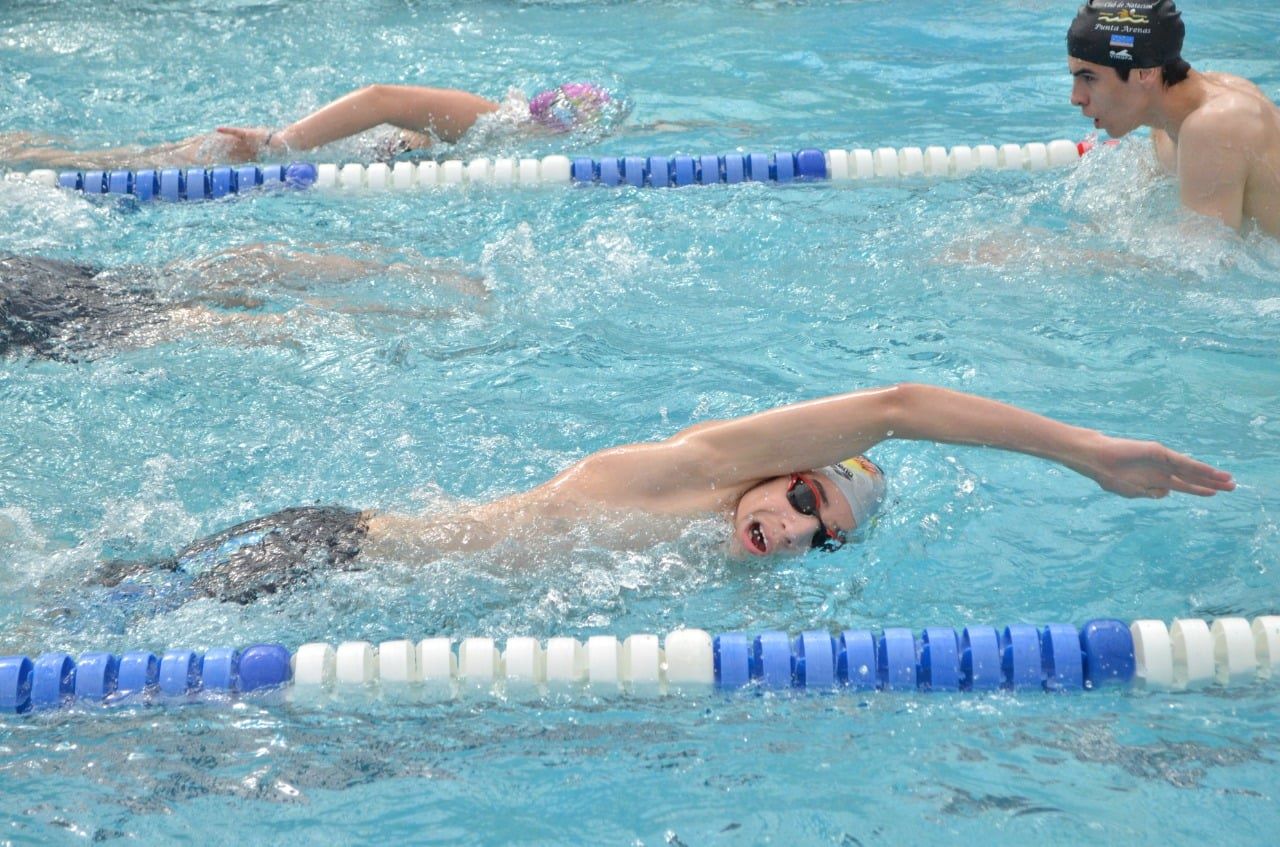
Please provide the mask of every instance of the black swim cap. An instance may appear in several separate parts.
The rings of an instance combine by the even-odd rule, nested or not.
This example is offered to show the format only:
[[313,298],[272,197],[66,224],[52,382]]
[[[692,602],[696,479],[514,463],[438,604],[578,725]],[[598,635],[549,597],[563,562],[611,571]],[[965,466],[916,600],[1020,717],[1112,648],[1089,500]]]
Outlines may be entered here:
[[1080,9],[1067,34],[1069,57],[1112,67],[1139,68],[1160,67],[1180,57],[1185,30],[1180,14],[1172,0],[1088,0]]

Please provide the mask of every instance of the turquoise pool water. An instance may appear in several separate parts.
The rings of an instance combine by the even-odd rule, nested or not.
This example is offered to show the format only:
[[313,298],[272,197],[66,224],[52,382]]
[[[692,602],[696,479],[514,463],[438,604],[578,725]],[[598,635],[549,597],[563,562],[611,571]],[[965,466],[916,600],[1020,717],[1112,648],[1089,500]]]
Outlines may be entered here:
[[[219,306],[238,326],[199,327],[70,360],[0,359],[0,653],[409,637],[626,634],[695,626],[712,631],[1010,623],[1277,614],[1280,243],[1229,234],[1179,212],[1173,185],[1154,176],[1144,139],[1132,139],[1065,170],[885,184],[714,187],[674,190],[471,190],[379,195],[273,194],[209,204],[133,206],[5,183],[0,194],[0,250],[144,269],[137,278],[174,299],[206,290],[199,263],[248,244],[283,244],[383,263],[345,282],[244,278],[224,290],[258,307]],[[650,702],[593,698],[531,705],[481,699],[438,705],[354,702],[318,709],[268,703],[0,717],[0,841],[29,844],[121,839],[310,842],[813,844],[933,843],[974,836],[1001,843],[1266,841],[1277,829],[1277,688],[1264,685],[1177,695],[1105,691],[1079,695],[690,696]],[[467,88],[492,97],[571,79],[599,79],[631,99],[632,115],[610,138],[496,138],[486,155],[702,153],[818,147],[945,145],[1083,137],[1089,126],[1069,104],[1063,38],[1072,11],[1007,1],[967,7],[926,3],[403,4],[399,3],[8,4],[0,14],[0,132],[43,131],[84,147],[167,141],[225,123],[283,123],[363,82],[418,82]],[[1153,438],[1233,471],[1241,488],[1211,500],[1124,501],[1034,459],[971,449],[890,442],[872,453],[890,476],[890,504],[865,543],[800,561],[747,564],[727,560],[715,525],[625,555],[593,545],[589,532],[533,562],[511,549],[334,575],[258,604],[108,605],[82,582],[100,559],[168,554],[193,538],[274,509],[316,501],[403,510],[496,496],[534,485],[596,448],[666,435],[695,421],[902,379],[974,391],[1117,434]],[[1280,98],[1279,11],[1260,1],[1184,5],[1192,64],[1246,75]]]

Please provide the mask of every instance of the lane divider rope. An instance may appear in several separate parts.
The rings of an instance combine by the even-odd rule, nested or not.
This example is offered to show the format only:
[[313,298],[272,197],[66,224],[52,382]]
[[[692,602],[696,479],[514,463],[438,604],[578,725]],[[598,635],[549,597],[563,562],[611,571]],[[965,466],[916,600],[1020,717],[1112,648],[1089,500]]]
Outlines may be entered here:
[[261,692],[286,692],[295,701],[342,697],[359,691],[415,700],[444,700],[466,695],[530,696],[587,691],[595,695],[659,696],[678,691],[749,688],[830,691],[1078,691],[1118,684],[1150,689],[1182,690],[1210,685],[1239,686],[1280,673],[1280,616],[1259,616],[1251,622],[1243,618],[1163,621],[1095,619],[1078,629],[1068,624],[948,627],[843,630],[835,635],[825,631],[710,634],[698,629],[678,629],[665,635],[593,635],[586,639],[511,637],[501,651],[494,639],[439,637],[381,642],[306,643],[293,652],[278,644],[257,644],[245,648],[215,647],[202,653],[184,647],[165,651],[87,652],[75,658],[64,652],[0,657],[0,712],[22,713],[70,706],[114,706],[228,700]]
[[711,155],[638,156],[594,158],[553,155],[541,158],[511,158],[360,164],[294,162],[285,164],[116,170],[57,171],[45,169],[8,173],[5,178],[96,195],[131,196],[141,201],[211,200],[262,189],[277,188],[387,191],[470,185],[529,186],[598,184],[608,186],[666,187],[753,182],[787,183],[810,181],[884,180],[911,177],[963,177],[980,170],[1039,171],[1075,163],[1093,144],[1060,139],[1041,143],[941,147],[867,148]]

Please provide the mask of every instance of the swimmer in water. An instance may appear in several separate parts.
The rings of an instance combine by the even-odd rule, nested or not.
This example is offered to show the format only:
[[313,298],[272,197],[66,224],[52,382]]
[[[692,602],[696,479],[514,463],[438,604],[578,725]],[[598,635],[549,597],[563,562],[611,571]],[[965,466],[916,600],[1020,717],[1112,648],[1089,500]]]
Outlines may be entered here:
[[903,384],[788,405],[736,419],[699,423],[661,441],[627,445],[594,453],[530,491],[437,515],[409,516],[331,506],[294,508],[244,523],[193,544],[169,559],[150,562],[110,562],[102,565],[96,581],[109,586],[158,568],[189,576],[196,595],[244,604],[298,582],[317,569],[359,570],[367,558],[419,562],[450,553],[484,550],[511,538],[523,549],[546,549],[593,520],[595,543],[623,548],[649,545],[668,538],[692,520],[721,516],[733,527],[728,552],[735,557],[789,556],[837,548],[866,527],[886,496],[884,474],[863,453],[885,439],[896,438],[992,447],[1056,461],[1124,497],[1161,498],[1174,491],[1206,497],[1235,488],[1231,475],[1155,443],[1110,437],[991,400],[932,386]]
[[1070,99],[1097,128],[1118,139],[1141,126],[1151,127],[1156,155],[1163,169],[1177,176],[1182,204],[1200,214],[1215,217],[1237,230],[1250,219],[1269,235],[1280,238],[1280,109],[1250,81],[1230,74],[1197,72],[1180,56],[1185,28],[1173,0],[1089,0],[1080,9],[1067,35],[1070,72],[1074,78]]
[[132,147],[75,152],[37,145],[38,138],[20,132],[0,137],[0,159],[27,162],[49,167],[115,168],[251,162],[286,158],[387,124],[397,130],[379,142],[370,157],[384,162],[406,152],[428,149],[438,142],[456,143],[486,115],[510,114],[512,124],[531,132],[564,133],[611,122],[626,115],[626,103],[595,84],[576,81],[540,92],[527,100],[516,90],[502,104],[462,90],[406,85],[375,84],[353,91],[284,128],[220,126],[215,132],[152,148]]
[[[312,252],[275,245],[253,244],[230,249],[200,260],[175,262],[158,269],[129,266],[106,268],[71,261],[0,253],[0,355],[27,355],[44,359],[75,360],[113,349],[143,346],[189,335],[194,329],[241,330],[253,325],[271,330],[286,321],[283,313],[254,314],[263,304],[262,299],[237,289],[244,284],[281,282],[291,278],[304,278],[310,288],[321,282],[340,283],[379,273],[394,273],[410,276],[426,273],[432,282],[451,287],[466,295],[481,296],[486,292],[480,280],[446,269],[430,269],[428,263],[383,262],[328,252]],[[165,293],[164,278],[199,278],[201,292],[176,298]],[[307,294],[302,299],[316,307],[333,308],[332,304]],[[427,310],[415,310],[412,317],[439,317]],[[349,311],[393,311],[379,308],[354,309],[337,307]]]

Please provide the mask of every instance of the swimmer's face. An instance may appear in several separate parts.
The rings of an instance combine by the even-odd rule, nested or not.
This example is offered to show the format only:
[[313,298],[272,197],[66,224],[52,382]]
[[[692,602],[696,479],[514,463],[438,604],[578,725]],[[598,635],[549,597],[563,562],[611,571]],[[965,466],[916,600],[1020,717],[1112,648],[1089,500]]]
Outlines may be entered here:
[[1080,107],[1084,116],[1093,120],[1094,127],[1104,131],[1114,138],[1122,137],[1143,124],[1148,101],[1148,81],[1151,69],[1131,71],[1128,81],[1122,81],[1113,68],[1069,57],[1069,68],[1074,80],[1071,92],[1071,104]]
[[815,532],[819,532],[819,521],[832,532],[847,533],[855,529],[855,521],[851,506],[830,480],[817,473],[801,473],[796,475],[804,485],[810,486],[817,502],[817,515],[802,514],[789,500],[787,494],[792,485],[792,477],[786,476],[770,479],[750,489],[742,495],[735,510],[732,547],[735,553],[753,556],[801,555],[811,550]]

